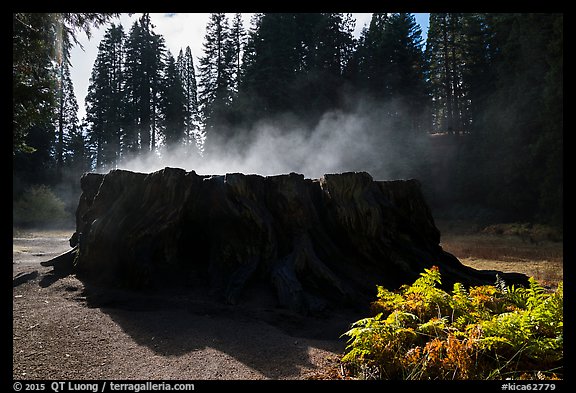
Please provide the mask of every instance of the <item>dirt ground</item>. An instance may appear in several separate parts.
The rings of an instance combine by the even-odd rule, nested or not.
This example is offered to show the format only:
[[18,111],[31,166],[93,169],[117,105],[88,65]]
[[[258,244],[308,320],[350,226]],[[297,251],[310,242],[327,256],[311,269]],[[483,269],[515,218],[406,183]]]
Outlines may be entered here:
[[51,268],[39,264],[69,249],[68,240],[72,232],[60,231],[16,232],[13,242],[13,379],[44,379],[55,380],[86,379],[178,379],[193,380],[216,379],[220,380],[301,379],[330,378],[330,373],[337,369],[339,356],[343,353],[346,343],[340,336],[360,315],[333,315],[329,318],[304,318],[276,308],[251,309],[241,305],[229,306],[214,302],[200,294],[170,292],[138,295],[125,291],[113,291],[87,287],[73,276],[57,277],[51,274]]
[[[59,277],[53,275],[51,267],[44,267],[39,264],[69,249],[68,240],[73,231],[16,231],[13,237],[13,379],[43,379],[54,380],[99,379],[262,380],[339,379],[339,357],[343,354],[346,343],[340,336],[355,321],[365,316],[348,313],[332,313],[329,318],[305,318],[267,305],[265,299],[257,309],[241,305],[229,306],[211,301],[205,294],[173,291],[150,294],[136,294],[126,291],[111,291],[87,286],[73,276]],[[442,248],[474,268],[521,272],[532,276],[552,287],[562,278],[562,243],[526,244],[519,239],[484,234],[447,231],[442,236]]]

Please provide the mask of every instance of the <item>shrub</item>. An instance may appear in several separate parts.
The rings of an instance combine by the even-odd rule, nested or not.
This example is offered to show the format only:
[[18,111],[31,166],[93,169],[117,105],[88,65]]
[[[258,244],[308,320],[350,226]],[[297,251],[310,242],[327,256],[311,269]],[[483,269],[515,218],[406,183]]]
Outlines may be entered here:
[[466,288],[460,283],[455,284],[451,294],[436,287],[442,281],[438,267],[425,270],[412,285],[404,285],[397,291],[390,291],[378,285],[377,300],[371,305],[375,316],[356,321],[344,335],[349,337],[347,351],[342,360],[344,367],[357,377],[371,379],[490,379],[557,378],[562,375],[563,345],[563,286],[561,282],[555,292],[547,293],[537,281],[530,277],[528,288],[509,286],[498,277],[494,286],[489,285]]
[[43,185],[29,187],[18,200],[13,203],[13,224],[17,226],[56,226],[61,225],[71,218],[70,214],[66,212],[64,202],[57,197],[47,186]]

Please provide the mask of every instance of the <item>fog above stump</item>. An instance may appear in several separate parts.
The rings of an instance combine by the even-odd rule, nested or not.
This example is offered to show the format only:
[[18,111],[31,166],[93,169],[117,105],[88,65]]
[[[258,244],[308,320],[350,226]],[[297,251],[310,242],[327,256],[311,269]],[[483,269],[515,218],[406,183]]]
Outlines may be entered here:
[[317,312],[332,306],[366,307],[375,298],[376,284],[392,289],[415,280],[424,269],[435,265],[440,268],[444,287],[458,281],[468,285],[494,284],[497,273],[509,284],[527,282],[524,275],[475,270],[465,266],[440,247],[440,235],[417,180],[376,181],[366,172],[327,174],[319,179],[308,179],[296,173],[274,176],[247,175],[238,173],[208,176],[175,168],[166,168],[149,174],[114,169],[106,174],[87,173],[81,179],[82,192],[77,211],[76,232],[71,239],[73,268],[79,278],[100,285],[139,289],[178,286],[202,288],[219,300],[231,303],[244,302],[246,291],[251,288],[273,295],[278,305],[304,314]]

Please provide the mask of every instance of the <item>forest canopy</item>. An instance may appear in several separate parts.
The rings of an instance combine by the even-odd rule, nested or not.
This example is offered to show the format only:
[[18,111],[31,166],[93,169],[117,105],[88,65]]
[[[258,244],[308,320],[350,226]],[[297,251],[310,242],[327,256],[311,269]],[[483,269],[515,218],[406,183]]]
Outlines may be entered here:
[[[336,156],[364,142],[371,154],[359,150],[357,163],[348,162],[340,171],[366,166],[375,177],[419,179],[434,208],[457,217],[498,221],[526,220],[562,225],[563,205],[563,14],[545,13],[431,13],[426,42],[412,13],[375,13],[357,38],[354,34],[355,21],[349,13],[255,13],[250,25],[245,27],[239,14],[210,13],[204,40],[204,52],[195,59],[188,46],[173,54],[166,49],[165,38],[154,31],[149,14],[143,14],[130,27],[114,23],[118,14],[68,14],[14,13],[13,18],[13,131],[14,201],[20,199],[32,185],[56,186],[66,183],[74,190],[82,173],[120,168],[127,160],[150,155],[177,154],[197,160],[224,160],[222,144],[247,152],[264,124],[275,125],[281,134],[289,134],[304,142],[316,140],[314,133],[330,114],[344,120],[348,115],[363,119],[328,153]],[[92,71],[86,103],[86,118],[78,119],[78,107],[70,75],[70,49],[78,43],[76,35],[101,26],[107,26]],[[336,120],[323,128],[322,141],[336,140],[339,133]],[[305,143],[287,147],[283,154],[298,157]]]

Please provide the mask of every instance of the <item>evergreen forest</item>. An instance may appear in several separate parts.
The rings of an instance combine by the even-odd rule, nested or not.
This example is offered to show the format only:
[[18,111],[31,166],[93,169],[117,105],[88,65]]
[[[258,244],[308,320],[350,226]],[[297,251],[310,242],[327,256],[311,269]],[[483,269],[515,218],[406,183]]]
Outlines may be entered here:
[[[120,14],[82,13],[13,13],[13,190],[14,212],[33,191],[46,190],[67,203],[63,208],[73,214],[80,193],[79,179],[86,171],[106,172],[138,157],[180,155],[196,160],[226,161],[224,146],[234,144],[236,150],[249,152],[264,128],[302,142],[284,145],[282,159],[314,160],[313,152],[304,149],[306,142],[314,141],[317,151],[341,134],[338,126],[347,127],[347,139],[322,154],[335,157],[348,149],[358,160],[349,159],[339,170],[366,170],[377,180],[417,178],[436,216],[490,222],[535,222],[561,227],[563,223],[563,13],[430,13],[426,41],[412,13],[374,13],[359,35],[354,34],[356,22],[350,13],[257,13],[246,26],[240,14],[211,13],[206,27],[202,53],[193,53],[188,45],[175,54],[167,50],[165,37],[157,33],[148,13],[140,14],[131,27],[118,24]],[[98,28],[106,28],[92,70],[85,105],[86,116],[81,119],[70,73],[70,52],[82,33],[89,34]],[[369,155],[353,147],[364,140],[371,148]],[[322,128],[321,139],[313,131]],[[347,120],[357,119],[354,127]]]

